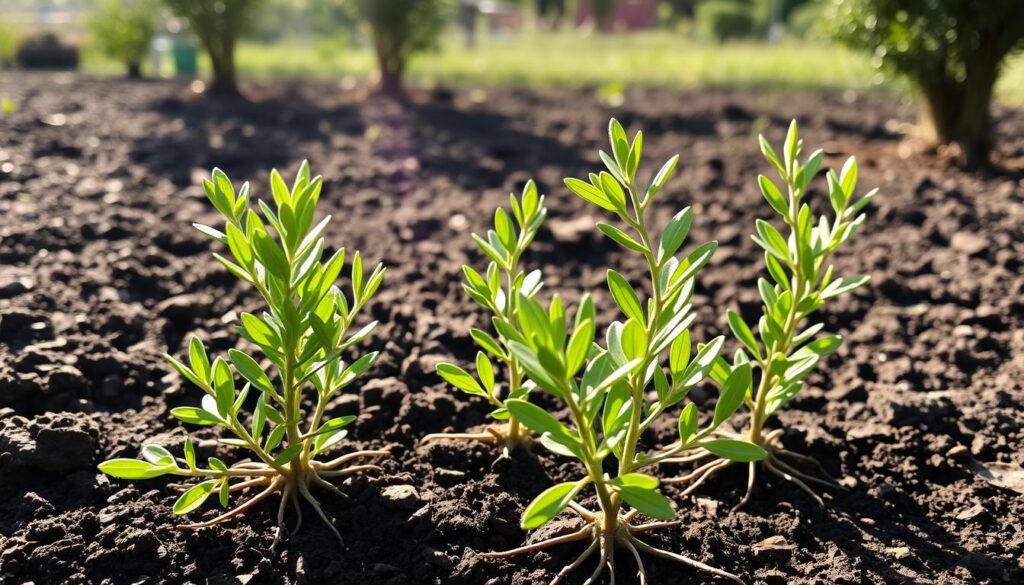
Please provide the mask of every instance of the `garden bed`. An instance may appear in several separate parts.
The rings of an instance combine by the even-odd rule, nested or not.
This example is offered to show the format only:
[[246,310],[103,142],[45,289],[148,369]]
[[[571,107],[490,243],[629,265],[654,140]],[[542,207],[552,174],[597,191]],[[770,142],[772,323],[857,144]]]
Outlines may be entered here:
[[[594,292],[603,324],[612,318],[603,267],[621,264],[627,277],[642,274],[640,262],[591,229],[598,215],[560,183],[595,168],[609,115],[646,134],[646,157],[656,162],[681,153],[680,170],[657,202],[661,222],[687,204],[695,208],[691,242],[717,239],[721,247],[698,279],[696,340],[724,333],[727,306],[751,318],[758,309],[756,281],[764,261],[748,235],[756,218],[768,215],[754,178],[766,169],[754,139],[763,130],[776,143],[794,116],[808,145],[824,145],[829,166],[856,154],[864,187],[881,187],[864,230],[839,254],[838,269],[871,274],[872,284],[830,305],[823,319],[848,340],[782,416],[785,445],[818,457],[850,489],[827,494],[824,510],[790,484],[769,479],[743,511],[728,513],[746,487],[740,468],[715,478],[690,498],[675,498],[683,524],[651,535],[652,541],[761,583],[929,583],[941,585],[1024,582],[1024,500],[1017,491],[994,485],[977,471],[990,462],[1024,464],[1024,185],[1018,170],[972,176],[901,147],[900,124],[912,121],[913,111],[887,95],[636,90],[614,111],[583,90],[424,91],[405,109],[326,83],[251,88],[251,102],[206,100],[170,82],[128,83],[63,75],[3,75],[0,89],[19,109],[0,119],[0,581],[13,583],[322,582],[385,584],[521,584],[545,582],[580,551],[571,546],[509,560],[484,560],[479,553],[516,547],[528,536],[517,525],[522,508],[550,483],[576,477],[568,459],[518,452],[500,461],[487,446],[418,442],[427,433],[481,426],[489,408],[442,384],[433,367],[443,359],[469,363],[475,351],[467,329],[484,315],[461,291],[461,264],[484,265],[468,234],[487,228],[492,210],[533,176],[552,211],[526,263],[543,269],[550,289],[572,298],[580,288]],[[383,350],[382,359],[358,390],[333,401],[327,415],[359,414],[349,447],[389,448],[384,473],[344,480],[345,499],[325,493],[321,499],[348,545],[342,551],[326,527],[311,520],[272,555],[276,501],[217,528],[179,531],[166,479],[129,483],[104,477],[94,467],[107,457],[135,457],[143,440],[180,452],[186,430],[167,414],[171,407],[196,404],[201,393],[170,372],[160,353],[183,354],[191,332],[220,354],[235,342],[226,325],[260,304],[209,256],[211,245],[188,224],[215,219],[198,183],[214,165],[255,184],[258,198],[271,166],[291,175],[304,157],[326,178],[321,208],[334,216],[325,238],[390,267],[370,314],[382,324],[363,346]],[[1002,160],[1024,158],[1024,111],[999,110]],[[709,583],[710,577],[655,560],[647,565],[651,583]],[[202,455],[235,456],[207,431],[190,428]],[[648,443],[671,442],[675,421],[668,416]],[[632,562],[619,562],[619,583],[635,581]],[[709,389],[694,396],[708,411],[715,394]]]

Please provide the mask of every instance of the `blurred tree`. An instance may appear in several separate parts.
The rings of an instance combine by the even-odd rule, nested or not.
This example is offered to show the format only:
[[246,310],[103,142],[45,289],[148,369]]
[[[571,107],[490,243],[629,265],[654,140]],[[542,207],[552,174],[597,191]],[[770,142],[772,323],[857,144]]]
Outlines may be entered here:
[[1010,53],[1024,48],[1024,0],[835,0],[829,19],[832,35],[847,45],[872,52],[878,66],[890,72],[908,77],[920,90],[922,97],[922,129],[924,137],[934,145],[958,143],[963,164],[969,168],[987,165],[993,142],[991,128],[990,105],[1001,66]]
[[141,64],[149,51],[151,42],[156,30],[157,3],[153,0],[100,0],[88,21],[88,26],[93,40],[101,51],[110,57],[126,64],[128,78],[141,78]]
[[536,11],[540,26],[545,29],[550,30],[556,30],[561,24],[567,13],[566,0],[536,0]]
[[416,52],[436,47],[439,35],[445,23],[448,10],[447,0],[351,0],[355,5],[359,17],[369,28],[378,63],[380,92],[397,98],[404,94],[403,77],[410,57]]
[[591,0],[592,8],[595,22],[598,30],[606,30],[611,26],[609,21],[615,10],[616,4],[616,0]]
[[259,0],[164,0],[165,4],[177,15],[186,19],[210,57],[213,71],[213,78],[209,88],[210,93],[225,94],[234,94],[238,92],[235,59],[235,51],[238,39],[244,30],[253,22],[255,14],[263,2]]

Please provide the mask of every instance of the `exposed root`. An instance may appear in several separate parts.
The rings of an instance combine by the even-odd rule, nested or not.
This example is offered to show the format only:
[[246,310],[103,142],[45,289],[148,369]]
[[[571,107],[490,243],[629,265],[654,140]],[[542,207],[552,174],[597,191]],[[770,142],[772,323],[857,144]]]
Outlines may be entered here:
[[441,440],[446,440],[462,442],[479,442],[501,448],[501,458],[508,458],[511,452],[522,446],[528,446],[534,441],[527,430],[521,427],[513,437],[511,427],[508,423],[499,426],[491,425],[485,428],[483,432],[475,433],[431,433],[421,439],[423,443]]
[[383,472],[382,468],[376,465],[370,464],[347,467],[348,468],[343,469],[320,471],[317,475],[324,477],[339,477],[359,473],[372,471],[375,472]]
[[628,541],[640,551],[662,558],[675,561],[696,569],[704,571],[740,584],[745,585],[745,582],[738,576],[688,557],[653,547],[631,536]]
[[[327,516],[318,501],[310,492],[309,485],[321,487],[347,499],[344,493],[323,478],[341,476],[370,471],[382,471],[381,467],[371,464],[355,465],[339,468],[347,463],[361,458],[388,455],[387,450],[369,450],[346,454],[327,462],[311,461],[309,467],[294,473],[270,476],[265,473],[271,469],[262,464],[247,463],[235,466],[230,470],[240,472],[231,477],[244,480],[229,486],[229,492],[242,492],[253,488],[266,486],[266,488],[236,507],[208,521],[179,525],[183,529],[194,529],[215,526],[240,515],[276,493],[280,493],[281,498],[277,512],[277,523],[272,548],[276,548],[287,532],[286,515],[289,505],[296,510],[296,523],[291,533],[298,532],[302,525],[303,517],[300,498],[309,503],[344,547],[344,542],[340,533]],[[175,486],[186,489],[191,486]]]
[[636,535],[657,528],[677,525],[679,521],[667,522],[657,522],[635,526],[628,522],[637,514],[635,510],[619,515],[611,529],[605,527],[600,513],[587,512],[592,519],[580,530],[507,551],[483,554],[488,558],[507,558],[546,549],[561,544],[589,539],[589,544],[575,560],[561,569],[549,585],[560,585],[569,574],[579,568],[599,550],[599,558],[593,573],[584,581],[584,585],[595,585],[604,572],[608,570],[608,583],[615,584],[615,548],[620,547],[630,552],[637,565],[637,573],[640,585],[648,585],[646,569],[641,556],[641,552],[677,562],[741,584],[743,580],[735,575],[688,557],[653,547],[639,540]]
[[340,533],[323,511],[319,503],[309,491],[305,484],[300,482],[299,485],[299,490],[304,499],[311,504],[319,516],[335,535],[338,540],[340,545],[344,548],[344,541]]
[[[748,478],[746,492],[740,501],[732,508],[734,512],[747,504],[750,500],[757,484],[758,467],[794,484],[806,493],[820,505],[824,507],[824,500],[807,484],[814,484],[833,489],[845,490],[846,488],[830,477],[818,460],[812,457],[790,451],[781,446],[782,429],[777,429],[764,435],[762,446],[768,453],[766,459],[748,464]],[[663,481],[663,483],[689,483],[688,488],[681,493],[685,496],[692,493],[712,476],[732,465],[732,460],[716,459],[702,465],[685,475]],[[662,462],[696,462],[713,455],[702,449],[696,453],[685,457],[667,459]],[[785,461],[783,457],[815,465],[820,475],[813,475],[799,470]],[[744,439],[741,435],[733,433],[718,433],[725,438]]]
[[310,462],[311,467],[316,470],[331,470],[357,459],[367,457],[388,456],[389,452],[385,449],[379,450],[367,450],[355,452],[343,455],[327,462],[322,462],[314,461]]
[[224,513],[211,520],[197,523],[185,524],[179,526],[179,528],[186,529],[192,529],[210,527],[224,522],[244,512],[275,493],[280,490],[285,481],[282,477],[272,483],[269,487],[255,496],[235,508]]
[[598,550],[600,543],[600,539],[594,539],[584,552],[572,563],[564,567],[556,576],[552,581],[550,585],[559,585],[566,576],[585,562],[594,552]]
[[489,558],[507,558],[541,550],[560,544],[582,540],[590,537],[594,529],[593,525],[588,525],[576,532],[551,538],[541,542],[523,546],[515,549],[501,552],[484,553],[482,556]]

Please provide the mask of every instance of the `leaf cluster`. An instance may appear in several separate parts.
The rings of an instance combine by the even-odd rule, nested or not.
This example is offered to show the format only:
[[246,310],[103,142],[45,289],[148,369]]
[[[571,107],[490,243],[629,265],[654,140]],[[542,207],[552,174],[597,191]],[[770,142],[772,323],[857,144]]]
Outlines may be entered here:
[[[219,427],[230,436],[220,439],[223,444],[244,449],[264,467],[260,473],[287,475],[286,466],[308,467],[309,461],[341,443],[354,416],[323,419],[327,403],[339,392],[348,387],[373,366],[379,354],[373,351],[346,362],[341,356],[373,331],[376,321],[350,332],[359,312],[373,296],[383,280],[385,269],[379,264],[367,274],[358,251],[351,260],[349,297],[335,284],[345,268],[346,252],[342,248],[328,255],[322,235],[331,217],[313,223],[323,179],[311,176],[309,166],[304,162],[290,188],[275,169],[270,178],[273,206],[261,200],[253,210],[248,182],[236,191],[226,174],[216,168],[203,185],[208,199],[225,220],[222,229],[194,223],[196,230],[229,249],[230,257],[215,253],[214,257],[237,278],[255,288],[268,306],[261,314],[242,312],[237,333],[261,352],[264,362],[243,349],[230,349],[225,357],[211,358],[200,339],[191,337],[186,361],[166,356],[176,371],[204,392],[200,405],[174,408],[170,414],[188,424]],[[216,490],[225,506],[230,478],[260,475],[249,468],[229,467],[217,458],[209,458],[207,467],[198,466],[194,445],[186,438],[184,460],[180,462],[158,445],[145,445],[142,460],[116,459],[102,463],[100,469],[111,476],[128,479],[145,479],[168,474],[207,478],[184,493],[175,506],[176,514],[191,511]],[[311,390],[317,402],[313,414],[302,411],[302,395]],[[244,411],[249,395],[257,396],[251,414]]]

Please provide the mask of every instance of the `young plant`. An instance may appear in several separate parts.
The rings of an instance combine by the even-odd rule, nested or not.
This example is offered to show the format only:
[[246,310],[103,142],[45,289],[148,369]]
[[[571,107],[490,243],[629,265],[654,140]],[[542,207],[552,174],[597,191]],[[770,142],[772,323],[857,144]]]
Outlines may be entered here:
[[[804,327],[804,322],[830,299],[853,290],[869,280],[868,276],[836,277],[830,262],[831,255],[860,228],[866,216],[861,212],[877,193],[876,189],[855,200],[854,195],[858,174],[856,159],[849,157],[838,176],[831,169],[827,174],[832,217],[825,213],[817,218],[805,200],[808,186],[820,168],[824,154],[818,149],[801,164],[799,159],[803,146],[795,120],[789,128],[781,160],[762,135],[760,139],[761,150],[782,181],[786,194],[767,176],[757,178],[764,197],[786,225],[789,233],[785,236],[768,222],[758,219],[753,239],[763,250],[770,280],[761,277],[758,287],[763,303],[763,313],[758,322],[756,336],[738,313],[728,311],[729,328],[742,346],[731,365],[721,358],[711,375],[720,381],[739,369],[756,369],[758,381],[755,391],[743,399],[751,414],[749,427],[743,437],[767,450],[767,458],[749,464],[748,489],[737,508],[748,502],[754,489],[758,463],[767,471],[794,483],[823,505],[821,499],[806,482],[837,488],[841,486],[829,478],[819,462],[807,456],[784,449],[781,444],[782,428],[765,432],[766,422],[801,391],[804,380],[822,360],[836,351],[844,341],[839,335],[821,334],[823,322]],[[715,473],[733,464],[731,460],[716,458],[717,454],[704,450],[687,457],[670,459],[671,462],[695,462],[714,458],[686,476],[669,481],[692,482],[688,493]],[[824,476],[810,475],[793,467],[786,459],[814,464]],[[723,436],[736,436],[731,433],[719,432]]]
[[[667,162],[642,192],[635,180],[644,142],[640,133],[630,144],[621,125],[612,119],[609,130],[614,155],[600,153],[609,171],[590,175],[590,182],[569,178],[565,184],[583,198],[616,215],[631,233],[606,223],[597,227],[612,240],[643,257],[648,270],[650,295],[632,286],[619,272],[608,270],[608,289],[625,318],[607,327],[605,348],[595,343],[595,307],[589,295],[583,297],[570,333],[562,300],[556,296],[546,310],[533,297],[518,295],[518,330],[506,330],[509,349],[534,384],[559,399],[569,410],[569,423],[564,424],[539,406],[517,397],[505,401],[510,414],[540,436],[540,442],[554,453],[578,459],[585,472],[579,479],[553,486],[538,496],[524,511],[521,522],[523,529],[537,529],[568,508],[584,521],[576,532],[489,556],[510,557],[573,541],[589,541],[584,553],[560,571],[552,583],[558,583],[597,552],[599,563],[587,583],[597,580],[606,567],[614,574],[615,551],[622,548],[635,558],[641,583],[647,579],[640,552],[662,557],[742,583],[738,577],[685,556],[653,547],[637,538],[643,532],[673,524],[676,514],[667,498],[658,491],[659,480],[640,471],[670,455],[641,453],[642,434],[669,409],[679,405],[713,368],[725,338],[720,337],[703,346],[692,357],[689,327],[696,317],[690,303],[696,274],[711,258],[717,244],[709,241],[682,258],[676,258],[693,218],[689,207],[677,213],[656,239],[646,217],[652,203],[674,170],[678,156]],[[737,410],[752,385],[750,365],[735,368],[725,380],[714,414],[701,429],[693,402],[683,408],[678,423],[678,452],[701,448],[740,461],[754,461],[766,455],[760,447],[738,439],[712,437],[714,432]],[[575,502],[590,487],[597,496],[598,510],[590,510]],[[639,513],[657,521],[635,525]]]
[[[525,399],[533,386],[526,383],[524,371],[510,348],[511,340],[522,336],[518,323],[519,297],[532,298],[542,287],[540,270],[526,272],[519,267],[522,256],[534,239],[547,214],[543,196],[539,196],[533,180],[526,184],[520,197],[510,194],[512,217],[502,208],[496,209],[493,230],[489,230],[486,238],[473,234],[474,241],[491,260],[483,275],[468,266],[463,266],[465,280],[463,288],[472,299],[490,312],[497,339],[482,329],[473,328],[470,332],[475,342],[484,350],[476,354],[476,378],[455,364],[441,363],[436,369],[442,378],[465,393],[485,399],[496,408],[490,415],[496,420],[507,422],[499,426],[490,426],[482,433],[441,433],[428,435],[424,440],[442,439],[480,441],[501,446],[504,455],[530,438],[529,434],[509,411],[506,404],[509,399]],[[502,388],[495,378],[491,356],[506,367],[506,387],[503,398]]]
[[[233,436],[219,440],[223,444],[247,450],[244,457],[231,466],[212,456],[205,467],[198,463],[195,445],[186,437],[183,461],[155,443],[143,446],[141,459],[112,459],[99,465],[101,472],[122,479],[147,479],[170,474],[201,480],[197,484],[179,487],[183,492],[172,510],[179,515],[196,510],[214,493],[225,508],[234,493],[261,490],[237,506],[211,520],[185,525],[189,529],[216,525],[240,514],[276,493],[281,495],[275,546],[283,533],[286,507],[293,504],[301,524],[300,497],[308,502],[341,540],[310,490],[314,485],[341,494],[327,479],[381,468],[371,464],[348,465],[356,460],[388,454],[384,451],[368,450],[325,458],[344,439],[354,415],[324,420],[327,403],[375,364],[379,354],[372,352],[346,363],[341,356],[372,332],[374,321],[349,334],[356,317],[380,286],[385,272],[380,264],[367,276],[359,252],[352,257],[350,301],[336,285],[347,255],[342,248],[324,260],[325,244],[322,235],[330,216],[313,225],[323,179],[310,176],[309,164],[303,163],[290,190],[275,169],[270,176],[274,208],[259,200],[262,216],[251,208],[248,182],[236,191],[226,175],[216,168],[204,185],[208,198],[226,220],[223,231],[194,223],[200,233],[227,246],[234,260],[215,253],[214,257],[239,279],[255,288],[269,308],[261,314],[241,313],[239,334],[259,349],[272,369],[268,370],[248,352],[233,348],[211,362],[201,340],[191,337],[187,364],[167,355],[172,367],[205,393],[200,406],[174,408],[170,414],[185,423],[221,427]],[[257,395],[251,415],[242,417],[250,392]],[[306,412],[303,397],[315,397],[313,413]],[[235,373],[245,384],[238,390]]]

